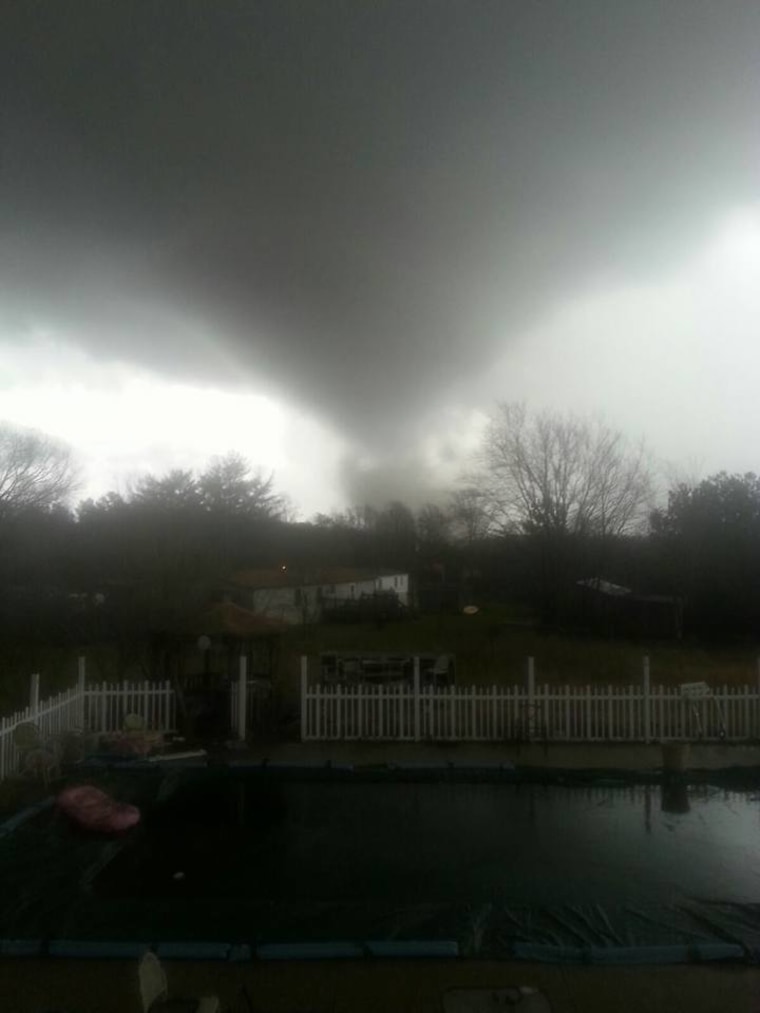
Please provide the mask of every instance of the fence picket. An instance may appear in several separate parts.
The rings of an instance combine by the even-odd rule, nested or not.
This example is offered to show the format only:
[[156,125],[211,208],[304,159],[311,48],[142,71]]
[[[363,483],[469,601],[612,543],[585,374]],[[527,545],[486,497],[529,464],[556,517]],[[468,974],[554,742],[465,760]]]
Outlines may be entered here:
[[37,694],[28,705],[11,715],[0,717],[0,780],[18,771],[21,757],[14,744],[13,733],[18,726],[31,721],[36,723],[43,738],[55,738],[73,730],[87,730],[95,732],[112,732],[122,728],[124,716],[128,713],[137,713],[143,717],[147,728],[169,732],[175,730],[176,710],[175,694],[169,680],[162,683],[152,683],[147,680],[140,683],[126,681],[120,684],[103,683],[87,685],[84,679],[84,660],[79,658],[77,681],[75,685],[41,700]]
[[[501,741],[533,732],[548,741],[661,741],[699,735],[700,724],[704,739],[717,739],[724,724],[726,740],[745,740],[757,734],[754,717],[760,713],[760,687],[722,687],[696,709],[669,686],[637,686],[534,686],[532,696],[524,686],[423,687],[416,698],[413,688],[405,685],[316,686],[305,686],[302,704],[306,712],[306,737],[320,739],[413,740],[417,728],[422,739],[430,741]],[[415,722],[415,707],[419,706],[419,720]]]
[[[302,737],[310,739],[378,739],[451,741],[504,741],[533,732],[548,741],[662,741],[684,738],[746,740],[760,737],[760,676],[755,686],[721,686],[703,700],[688,701],[670,686],[565,686],[534,685],[447,687],[426,686],[417,693],[407,685],[314,686],[302,681]],[[18,771],[20,759],[12,738],[18,725],[35,719],[43,736],[56,736],[78,727],[101,733],[120,730],[126,713],[139,713],[152,730],[173,731],[176,723],[177,699],[170,680],[89,684],[79,677],[75,685],[44,700],[37,700],[11,715],[0,718],[0,780]],[[235,692],[231,694],[231,718],[235,718]],[[255,693],[249,695],[250,708],[256,706]]]

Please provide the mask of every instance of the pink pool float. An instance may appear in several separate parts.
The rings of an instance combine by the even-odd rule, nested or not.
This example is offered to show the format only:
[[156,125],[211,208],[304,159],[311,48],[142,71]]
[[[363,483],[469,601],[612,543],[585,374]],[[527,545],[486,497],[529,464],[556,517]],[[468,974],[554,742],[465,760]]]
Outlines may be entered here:
[[140,819],[139,809],[132,805],[118,802],[101,790],[91,785],[84,785],[64,789],[57,797],[57,805],[70,819],[84,829],[102,833],[116,833],[124,831],[136,825]]

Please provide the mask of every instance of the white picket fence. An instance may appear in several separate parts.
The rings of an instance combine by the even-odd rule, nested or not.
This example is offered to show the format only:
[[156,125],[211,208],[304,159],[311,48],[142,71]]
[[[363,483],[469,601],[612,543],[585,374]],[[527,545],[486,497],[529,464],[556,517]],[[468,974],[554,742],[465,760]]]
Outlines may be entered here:
[[20,763],[20,755],[14,744],[14,731],[19,725],[29,722],[35,723],[39,729],[43,739],[49,739],[73,729],[82,727],[82,698],[78,687],[73,687],[54,696],[35,707],[31,705],[6,718],[0,718],[0,780],[18,771]]
[[305,740],[622,742],[653,742],[679,740],[743,741],[760,739],[760,693],[757,687],[717,687],[702,699],[687,699],[677,687],[651,686],[646,662],[642,684],[625,686],[601,685],[571,686],[537,685],[531,663],[526,685],[453,687],[440,688],[420,686],[418,673],[413,684],[309,685],[305,658],[301,674],[301,738]]
[[39,674],[32,675],[30,682],[30,702],[28,706],[5,718],[0,718],[0,780],[19,771],[22,757],[14,742],[14,732],[21,724],[32,723],[36,725],[43,741],[54,741],[67,732],[107,733],[121,730],[126,714],[138,714],[144,719],[146,729],[167,732],[176,731],[177,722],[175,693],[169,682],[134,682],[86,684],[84,658],[80,658],[77,684],[43,701],[39,701]]
[[154,731],[172,732],[177,730],[177,709],[175,692],[170,682],[126,681],[118,684],[103,682],[99,684],[87,684],[82,693],[82,720],[80,726],[83,730],[101,733],[113,732],[122,729],[127,714],[137,714],[142,718],[146,729]]
[[[29,722],[36,725],[43,740],[52,741],[68,732],[108,733],[122,730],[126,714],[137,714],[143,719],[146,729],[168,733],[176,731],[178,726],[178,706],[176,693],[170,682],[130,681],[94,684],[86,682],[85,659],[80,658],[76,685],[43,701],[39,701],[39,674],[32,675],[30,681],[30,704],[6,718],[0,718],[0,780],[20,771],[21,755],[14,744],[14,731],[19,725]],[[240,660],[240,673],[244,676],[242,687],[240,677],[230,685],[230,725],[244,741],[249,728],[255,728],[271,698],[271,687],[260,680],[248,678],[244,658]]]

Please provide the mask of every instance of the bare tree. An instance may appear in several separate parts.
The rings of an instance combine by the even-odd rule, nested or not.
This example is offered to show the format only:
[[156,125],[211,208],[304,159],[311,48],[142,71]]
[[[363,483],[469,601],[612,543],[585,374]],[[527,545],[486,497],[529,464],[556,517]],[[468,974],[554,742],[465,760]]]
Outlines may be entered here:
[[487,426],[482,454],[483,472],[480,488],[494,525],[503,531],[518,530],[529,533],[593,535],[602,538],[630,533],[644,520],[652,495],[652,483],[644,447],[632,448],[624,436],[601,421],[554,413],[529,414],[524,405],[501,403]]
[[363,506],[352,506],[342,511],[333,510],[330,515],[318,514],[314,522],[324,527],[329,527],[360,532],[375,532],[378,522],[378,509],[368,504]]
[[30,509],[46,510],[66,502],[78,486],[78,482],[71,452],[65,445],[38,431],[14,426],[8,423],[0,423],[0,520]]
[[451,530],[451,516],[437,504],[428,502],[418,510],[416,521],[418,541],[420,545],[432,549],[436,549],[446,545],[450,542]]
[[448,514],[450,522],[450,529],[455,540],[469,546],[483,538],[488,534],[491,522],[485,495],[481,487],[474,485],[469,485],[450,494],[448,508]]
[[598,575],[606,564],[610,539],[643,528],[653,488],[644,448],[632,448],[624,436],[599,420],[548,412],[531,415],[524,405],[500,404],[486,429],[482,454],[483,469],[479,486],[488,508],[492,529],[508,532],[520,532],[530,537],[526,545],[533,559],[532,580],[544,623],[553,624],[560,619],[571,600],[572,582],[580,576]]

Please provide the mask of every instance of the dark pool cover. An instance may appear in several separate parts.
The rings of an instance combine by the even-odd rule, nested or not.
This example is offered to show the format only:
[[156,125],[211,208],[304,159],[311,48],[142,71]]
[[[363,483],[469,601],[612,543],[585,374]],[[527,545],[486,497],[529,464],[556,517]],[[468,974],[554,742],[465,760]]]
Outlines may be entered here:
[[[461,957],[589,963],[667,963],[724,960],[760,963],[760,905],[753,896],[756,796],[705,789],[689,796],[689,812],[664,797],[607,789],[568,797],[564,790],[510,789],[466,786],[467,790],[357,792],[352,804],[352,792],[288,787],[270,831],[253,834],[246,812],[262,813],[261,796],[254,791],[258,807],[240,808],[238,795],[227,824],[224,806],[214,814],[213,834],[199,824],[181,830],[182,804],[167,808],[157,782],[151,792],[160,802],[136,833],[111,841],[75,832],[54,809],[40,811],[0,835],[0,943],[6,952],[22,952],[24,940],[41,944],[43,951],[57,940],[96,940],[115,944],[199,941],[249,945],[253,949],[273,943],[355,943],[366,953],[369,941],[455,941]],[[688,869],[677,889],[662,890],[680,856],[684,865],[701,863],[698,876],[713,889],[699,897]],[[410,858],[411,879],[396,876],[396,863],[412,842],[421,850],[430,876],[423,881]],[[665,857],[640,889],[630,874],[638,855]],[[615,846],[608,864],[587,856],[604,854],[604,834],[631,841],[630,854]],[[567,826],[569,813],[582,829],[558,841],[553,821],[560,816]],[[457,817],[444,833],[432,815],[444,811]],[[245,881],[241,870],[257,868],[260,874]],[[363,856],[348,870],[345,855]],[[126,800],[139,801],[137,789],[123,793]],[[380,863],[383,876],[367,878]],[[167,829],[160,815],[173,813]],[[472,835],[478,839],[472,850],[465,848]],[[397,807],[395,824],[390,818],[390,805]],[[441,884],[455,884],[444,897]]]

